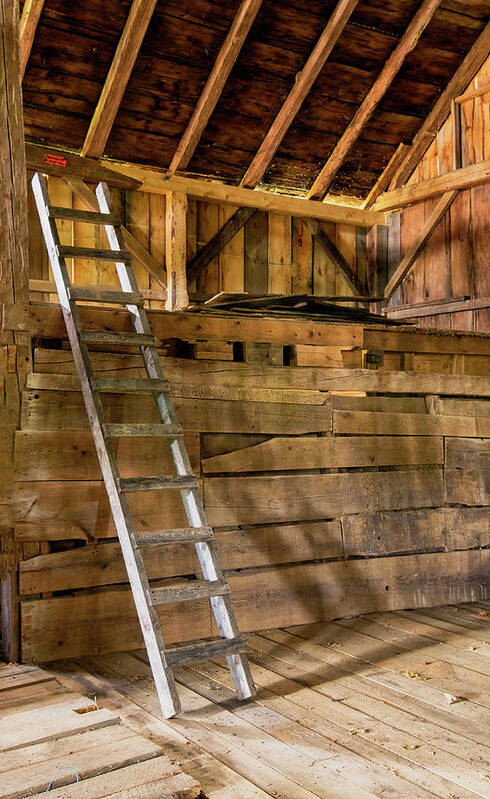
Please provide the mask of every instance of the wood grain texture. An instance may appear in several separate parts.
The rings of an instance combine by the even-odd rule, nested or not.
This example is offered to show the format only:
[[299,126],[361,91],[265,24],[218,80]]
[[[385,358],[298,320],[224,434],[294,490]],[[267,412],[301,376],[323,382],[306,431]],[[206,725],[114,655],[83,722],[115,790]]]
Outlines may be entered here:
[[[262,566],[342,557],[342,541],[339,521],[320,521],[219,531],[214,534],[222,567],[227,570]],[[118,544],[97,542],[80,549],[38,556],[22,562],[20,577],[20,594],[27,595],[50,591],[101,586],[127,582],[127,575]],[[155,544],[147,548],[141,546],[150,580],[199,573],[199,565],[193,545],[186,544],[160,545]]]
[[[350,437],[292,438],[273,438],[263,443],[203,460],[203,473],[237,473],[263,471],[305,470],[327,468],[346,468],[366,466],[419,464],[438,464],[443,462],[442,438],[437,436],[425,437],[414,437],[402,442],[395,436],[348,436]],[[390,425],[384,422],[383,430],[391,430]]]
[[394,293],[400,284],[407,276],[437,227],[456,198],[458,191],[448,191],[443,194],[422,228],[414,242],[398,266],[388,282],[384,290],[384,295],[387,300],[391,299]]
[[477,437],[490,435],[490,425],[487,417],[441,416],[431,414],[391,413],[381,413],[365,411],[334,411],[333,418],[333,430],[335,434],[366,435],[372,434],[381,435],[388,430],[392,435],[409,436],[464,436]]
[[[287,626],[364,613],[412,606],[415,591],[422,608],[444,603],[450,595],[454,601],[470,601],[487,596],[489,554],[485,549],[465,552],[439,553],[386,558],[381,572],[379,558],[356,561],[293,566],[247,574],[229,576],[232,598],[241,630],[264,629],[272,625]],[[100,593],[22,602],[24,660],[48,661],[62,656],[75,657],[88,654],[141,648],[141,638],[130,592],[123,590],[107,590]],[[192,615],[182,611],[182,606],[159,608],[159,616],[169,642],[212,636],[208,602],[195,602]],[[72,622],[68,627],[64,621],[69,615]],[[124,619],[124,624],[115,624],[116,619]]]
[[[174,401],[176,412],[185,431],[241,433],[294,434],[331,431],[332,415],[328,405],[299,405],[292,403],[234,401],[230,400],[209,400],[176,397]],[[87,430],[88,426],[81,395],[75,392],[49,392],[33,390],[25,395],[21,425],[26,430]],[[131,421],[137,418],[140,423],[159,423],[158,415],[152,397],[110,394],[104,399],[108,422],[122,423]]]
[[275,522],[297,519],[311,519],[330,518],[345,514],[358,513],[367,509],[376,510],[431,506],[436,507],[442,504],[442,474],[437,468],[429,471],[400,471],[392,472],[270,476],[252,477],[206,478],[204,482],[204,500],[210,523],[216,525]]
[[[450,374],[384,372],[379,370],[359,369],[347,369],[276,367],[259,364],[252,365],[225,361],[218,363],[167,358],[164,362],[165,371],[171,384],[182,385],[183,377],[188,391],[190,386],[198,393],[193,396],[203,396],[199,391],[200,385],[207,388],[234,387],[256,389],[258,383],[262,388],[304,390],[308,391],[373,392],[383,394],[433,394],[467,398],[480,398],[490,396],[487,379],[482,377]],[[47,384],[34,383],[35,379],[50,380],[45,376],[55,373],[70,380],[67,390],[79,390],[73,380],[74,365],[71,353],[66,351],[37,349],[35,355],[35,367],[39,375],[30,377],[32,387],[50,388]],[[111,353],[94,353],[94,370],[126,374],[128,369],[138,368],[140,363],[133,356]],[[415,338],[413,342],[409,333],[400,340],[398,333],[390,343],[389,350],[411,351],[425,343],[422,338]],[[455,348],[461,346],[461,338],[454,336],[440,339],[446,346]],[[376,331],[370,331],[369,343],[374,350],[380,348],[374,343],[380,341]],[[404,347],[404,338],[409,335],[408,346]],[[475,337],[475,343],[485,340]]]

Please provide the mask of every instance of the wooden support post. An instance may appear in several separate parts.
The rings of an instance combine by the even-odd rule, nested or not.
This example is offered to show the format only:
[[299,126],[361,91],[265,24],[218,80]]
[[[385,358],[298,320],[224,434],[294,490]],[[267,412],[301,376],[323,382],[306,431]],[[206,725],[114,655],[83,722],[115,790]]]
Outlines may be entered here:
[[[368,231],[367,236],[368,265],[367,284],[368,293],[377,296],[381,296],[388,279],[388,227],[385,225],[375,225]],[[371,305],[371,311],[379,313],[381,308],[380,303],[376,302]]]
[[166,196],[166,260],[167,282],[167,293],[166,310],[180,310],[188,306],[186,263],[186,223],[187,197],[184,192],[172,192]]
[[452,161],[453,171],[462,168],[462,153],[461,110],[461,105],[454,100],[453,99],[451,106],[451,114],[452,126],[453,142]]
[[[1,353],[6,357],[0,357],[0,381],[4,384],[0,399],[0,458],[2,465],[2,479],[0,483],[0,506],[9,503],[14,474],[14,435],[19,426],[20,398],[30,363],[30,340],[22,320],[23,310],[28,301],[28,245],[26,169],[19,55],[19,0],[0,0],[0,140],[2,144],[0,152],[0,281],[0,303],[14,304],[16,312],[18,330],[0,332]],[[0,576],[2,580],[2,637],[8,659],[18,658],[18,628],[15,548],[12,547],[13,533],[12,529],[0,529]]]

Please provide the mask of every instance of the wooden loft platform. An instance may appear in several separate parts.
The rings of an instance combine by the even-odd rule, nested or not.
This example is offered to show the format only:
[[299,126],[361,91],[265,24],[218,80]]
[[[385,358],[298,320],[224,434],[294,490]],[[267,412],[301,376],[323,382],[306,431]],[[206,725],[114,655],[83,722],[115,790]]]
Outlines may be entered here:
[[[270,629],[248,636],[249,655],[258,693],[246,706],[234,699],[222,660],[178,670],[177,677],[186,713],[172,722],[163,722],[149,669],[141,652],[121,653],[50,664],[48,668],[4,678],[0,667],[0,682],[11,680],[3,695],[0,721],[43,718],[49,743],[34,744],[40,728],[26,727],[24,746],[1,755],[1,799],[40,794],[59,767],[67,763],[83,778],[78,786],[69,770],[59,775],[52,792],[65,798],[113,796],[118,785],[128,789],[133,778],[140,776],[138,792],[127,796],[191,799],[200,788],[205,799],[279,799],[345,799],[394,796],[417,799],[488,798],[488,747],[489,602],[475,602],[456,606],[401,612],[377,613],[355,619],[284,629]],[[72,712],[71,729],[52,724],[79,701],[82,693],[91,704],[95,695],[99,711],[78,715]],[[154,793],[148,782],[161,768],[166,773],[158,784],[170,793]],[[90,731],[91,717],[100,727]],[[110,772],[94,777],[96,768]],[[127,743],[121,759],[121,738]],[[42,678],[51,682],[29,686]],[[145,762],[129,765],[137,757]],[[110,753],[107,738],[113,741]]]

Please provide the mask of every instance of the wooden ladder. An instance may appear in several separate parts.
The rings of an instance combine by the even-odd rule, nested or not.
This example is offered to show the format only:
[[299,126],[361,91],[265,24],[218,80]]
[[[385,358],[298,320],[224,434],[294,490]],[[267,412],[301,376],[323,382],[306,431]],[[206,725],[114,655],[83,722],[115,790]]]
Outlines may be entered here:
[[[183,438],[170,396],[168,383],[164,378],[160,360],[131,264],[131,256],[124,246],[119,219],[114,213],[111,194],[106,184],[100,182],[96,191],[100,212],[76,210],[51,206],[45,176],[37,172],[32,179],[33,191],[73,354],[106,489],[163,714],[168,718],[180,712],[180,703],[171,666],[226,656],[238,697],[242,700],[253,695],[255,690],[245,650],[245,641],[240,635],[231,602],[229,588],[220,565],[212,529],[208,523]],[[173,648],[166,648],[156,609],[160,604],[201,599],[209,599],[221,638]],[[123,479],[119,474],[112,438],[161,435],[167,440],[175,467],[175,475]],[[155,544],[177,543],[195,544],[203,579],[178,587],[150,587],[141,551]],[[127,498],[127,492],[158,490],[173,489],[180,492],[189,524],[188,528],[143,532],[135,531]],[[91,363],[89,345],[106,343],[131,347],[139,346],[148,377],[143,379],[106,378],[95,376]],[[105,421],[102,399],[103,393],[151,393],[155,398],[161,420],[159,424],[110,424]],[[129,311],[135,333],[82,330],[77,301],[119,304]],[[97,287],[76,287],[71,284],[65,260],[72,257],[114,261],[122,290],[108,290]],[[62,246],[55,219],[73,220],[104,226],[111,250]]]

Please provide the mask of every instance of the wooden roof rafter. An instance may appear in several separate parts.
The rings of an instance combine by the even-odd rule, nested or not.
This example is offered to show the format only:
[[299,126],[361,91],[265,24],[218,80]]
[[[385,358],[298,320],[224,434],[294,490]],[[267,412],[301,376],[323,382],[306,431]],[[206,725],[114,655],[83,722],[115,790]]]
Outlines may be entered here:
[[429,23],[440,4],[441,0],[424,0],[422,4],[412,19],[408,27],[389,57],[380,73],[334,148],[328,159],[314,182],[307,195],[308,199],[322,200],[326,194],[349,151],[359,137],[363,128],[371,117],[379,103],[385,95],[393,80],[401,68],[406,57],[416,46],[423,32]]
[[222,45],[184,133],[181,138],[169,168],[171,174],[186,168],[196,149],[207,124],[223,91],[224,87],[262,3],[262,0],[242,0],[225,40]]
[[114,56],[95,110],[81,152],[82,156],[99,156],[103,155],[112,127],[139,52],[156,4],[157,0],[133,0],[125,25],[117,46]]
[[339,0],[304,67],[298,75],[295,83],[268,131],[240,184],[243,188],[254,188],[265,173],[283,139],[296,116],[326,61],[338,40],[359,0]]
[[32,48],[35,35],[45,0],[26,0],[23,7],[20,22],[20,77],[22,82],[24,76]]

